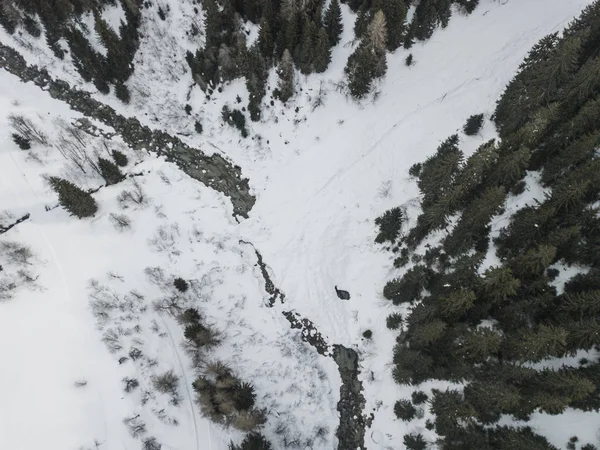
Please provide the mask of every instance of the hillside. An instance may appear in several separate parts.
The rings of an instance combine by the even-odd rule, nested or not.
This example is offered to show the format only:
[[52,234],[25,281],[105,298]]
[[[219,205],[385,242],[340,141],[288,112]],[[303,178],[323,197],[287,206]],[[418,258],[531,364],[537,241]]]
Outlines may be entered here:
[[[43,2],[7,2],[0,17],[0,343],[3,365],[0,378],[0,449],[227,449],[233,441],[244,450],[270,448],[247,438],[259,431],[274,449],[409,449],[404,435],[420,433],[428,448],[594,448],[600,445],[597,404],[542,405],[520,415],[500,406],[496,420],[482,422],[479,410],[456,415],[435,406],[433,390],[457,389],[460,396],[472,375],[431,370],[421,379],[396,376],[403,360],[412,371],[419,365],[397,350],[428,324],[411,320],[411,312],[435,299],[446,278],[435,279],[407,301],[397,301],[383,287],[418,266],[447,269],[433,252],[469,211],[469,202],[444,215],[443,223],[414,238],[429,199],[412,166],[432,160],[440,144],[456,133],[463,162],[494,138],[500,146],[516,142],[514,134],[537,119],[539,105],[497,103],[531,49],[544,36],[561,32],[592,0],[497,0],[430,2],[434,11],[451,11],[438,25],[419,2],[403,2],[402,26],[394,28],[388,2],[345,2],[340,5],[343,28],[337,43],[315,17],[324,12],[309,1],[287,19],[286,28],[298,17],[309,17],[300,28],[316,32],[312,48],[299,37],[290,71],[279,39],[291,39],[287,30],[269,11],[301,2],[137,2],[127,1],[73,2],[75,10],[43,10]],[[545,203],[572,157],[557,150],[522,168],[522,193],[506,195],[472,239],[489,241],[477,274],[546,241],[507,246],[505,258],[495,252],[503,244],[493,241],[523,207]],[[442,419],[530,428],[548,441],[499,441],[487,447],[462,435],[452,441]],[[598,341],[593,336],[590,345],[514,358],[531,370],[577,368],[585,357],[590,379],[598,380]],[[566,250],[543,265],[559,270],[550,302],[559,309],[565,283],[579,273],[590,273],[585,286],[597,286],[594,251],[570,256]],[[373,48],[367,67],[385,63],[384,74],[369,72],[371,87],[356,100],[347,64],[363,45]],[[376,243],[379,217],[395,206],[403,212],[389,223],[402,227],[388,244]],[[595,249],[598,193],[590,187],[581,205],[590,205],[588,248]],[[407,420],[399,420],[397,402],[420,390],[429,395]],[[557,84],[549,103],[569,103],[562,95],[585,63],[578,61]],[[569,140],[589,136],[582,158],[596,161],[597,122]],[[574,109],[597,102],[598,88],[592,65],[589,86]],[[591,32],[575,36],[589,46],[579,53],[596,62],[598,38]],[[504,317],[494,312],[456,321],[475,327]],[[438,334],[417,358],[436,357],[430,350],[456,337]],[[469,137],[462,127],[473,114],[483,114],[482,127]],[[384,44],[377,44],[379,6],[389,23]],[[528,143],[531,151],[553,145],[550,133]],[[561,317],[546,309],[532,319],[535,326]],[[286,72],[293,80],[293,93],[283,102],[281,89]],[[321,68],[319,54],[325,39],[331,62]],[[594,168],[567,181],[582,179],[597,185]],[[402,314],[403,325],[389,327],[390,314]],[[362,34],[357,38],[354,28],[356,18],[365,16]],[[562,116],[553,116],[552,130],[562,134]],[[61,192],[52,176],[72,182]],[[587,314],[597,314],[597,297],[592,297]],[[350,300],[338,299],[336,287],[348,291]],[[406,264],[396,263],[404,247]],[[272,49],[264,32],[271,27]],[[409,294],[405,283],[397,295]]]

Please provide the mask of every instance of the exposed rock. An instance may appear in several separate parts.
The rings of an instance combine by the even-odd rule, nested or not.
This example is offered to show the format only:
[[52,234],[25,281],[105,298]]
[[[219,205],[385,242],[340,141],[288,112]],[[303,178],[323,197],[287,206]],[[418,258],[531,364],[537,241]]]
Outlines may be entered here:
[[[357,353],[353,350],[337,344],[330,346],[323,336],[309,319],[303,318],[295,311],[283,311],[283,314],[290,323],[291,327],[301,330],[302,339],[316,349],[319,354],[333,358],[337,365],[342,381],[340,389],[340,399],[337,406],[340,416],[340,422],[336,432],[338,439],[338,445],[337,450],[364,450],[364,436],[367,423],[367,419],[363,413],[365,401],[362,384],[358,378],[359,370]],[[281,298],[282,304],[285,296],[274,284],[270,278],[261,254],[254,247],[265,283],[265,289],[271,296],[269,306],[273,307],[277,298]],[[253,246],[250,242],[240,241],[240,243],[245,243]]]
[[113,128],[127,144],[136,149],[144,149],[162,155],[166,155],[168,160],[174,162],[189,176],[230,197],[236,215],[247,217],[255,202],[255,197],[251,195],[248,179],[241,177],[241,168],[218,155],[208,156],[198,149],[190,147],[179,139],[160,130],[153,130],[142,124],[135,118],[127,118],[120,115],[112,108],[94,99],[91,94],[70,86],[67,82],[53,79],[45,69],[40,69],[36,66],[28,66],[23,57],[12,48],[0,44],[0,67],[17,76],[24,82],[32,82],[49,93],[52,97],[65,102],[73,109],[99,121]]

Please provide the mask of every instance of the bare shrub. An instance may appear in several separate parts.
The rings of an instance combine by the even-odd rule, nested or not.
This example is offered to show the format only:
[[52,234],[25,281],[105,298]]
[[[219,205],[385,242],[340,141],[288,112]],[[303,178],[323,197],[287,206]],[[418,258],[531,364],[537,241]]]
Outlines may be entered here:
[[74,386],[77,388],[82,388],[86,386],[87,386],[88,383],[87,380],[80,379],[82,380],[77,380],[74,382]]
[[126,417],[123,422],[127,427],[132,437],[136,438],[146,433],[146,424],[141,420],[139,415],[130,417]]
[[153,306],[155,311],[160,312],[164,312],[171,315],[176,316],[181,312],[182,307],[180,303],[180,298],[177,296],[169,296],[153,302]]
[[127,377],[122,380],[124,384],[124,391],[128,393],[129,393],[135,390],[139,385],[138,379],[132,378]]
[[172,254],[174,251],[175,245],[180,234],[179,232],[179,228],[177,224],[173,224],[168,227],[164,225],[159,226],[154,236],[148,240],[149,244],[155,251],[159,252],[163,252],[170,251]]
[[18,265],[31,265],[30,260],[34,255],[30,248],[31,247],[14,242],[6,241],[2,241],[0,244],[0,255],[6,258],[8,262]]
[[120,214],[110,213],[109,218],[116,230],[122,231],[131,228],[131,220],[128,216],[124,214]]
[[90,151],[90,144],[88,135],[80,129],[70,124],[63,120],[56,121],[57,128],[60,129],[57,140],[54,146],[66,160],[70,162],[83,173],[87,174],[90,169],[94,172],[101,176],[101,171],[97,163],[97,156],[95,151]]
[[33,141],[43,145],[48,145],[48,139],[46,135],[28,118],[22,115],[10,114],[8,117],[10,123],[14,130],[23,137],[31,141]]
[[154,376],[152,380],[153,385],[156,390],[161,393],[170,395],[172,403],[176,405],[180,402],[178,390],[179,382],[179,376],[174,374],[173,370],[169,370],[161,375]]
[[264,412],[259,410],[251,410],[249,411],[243,411],[236,414],[233,420],[232,424],[236,429],[247,432],[250,432],[255,430],[266,422],[266,418]]
[[138,181],[134,178],[131,178],[131,187],[122,191],[117,198],[117,200],[121,208],[126,209],[130,207],[135,205],[142,206],[146,206],[148,203],[148,199],[142,187]]
[[123,349],[123,346],[121,342],[121,337],[124,331],[120,326],[116,328],[110,328],[105,331],[102,338],[103,341],[106,345],[111,353],[115,353]]
[[144,439],[142,443],[142,450],[161,450],[162,446],[157,440],[155,437],[151,437]]
[[158,286],[164,286],[166,283],[166,278],[163,269],[159,267],[147,267],[144,272],[150,282]]

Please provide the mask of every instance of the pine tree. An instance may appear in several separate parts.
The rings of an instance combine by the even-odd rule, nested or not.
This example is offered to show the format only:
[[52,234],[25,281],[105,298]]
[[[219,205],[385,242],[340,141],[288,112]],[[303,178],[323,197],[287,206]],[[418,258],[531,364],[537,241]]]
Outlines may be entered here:
[[405,24],[407,12],[407,7],[404,0],[377,0],[374,5],[376,9],[381,9],[386,19],[388,35],[387,38],[387,47],[389,51],[394,51],[402,45],[405,34]]
[[515,387],[497,381],[489,383],[487,382],[476,381],[465,387],[464,392],[465,400],[475,408],[477,419],[484,424],[491,424],[497,422],[502,414],[508,414],[518,410],[521,399],[520,391]]
[[329,45],[332,47],[336,45],[340,42],[343,29],[342,15],[339,0],[332,0],[324,15],[323,24],[329,39]]
[[263,18],[261,21],[260,26],[258,38],[258,45],[262,55],[266,58],[271,58],[273,54],[274,48],[274,44],[271,30],[269,24],[267,20]]
[[496,356],[501,348],[502,338],[501,334],[492,328],[482,327],[467,331],[459,337],[455,343],[456,351],[457,355],[472,363],[484,363],[488,358]]
[[310,19],[306,19],[304,23],[302,34],[302,42],[298,62],[299,69],[304,74],[310,74],[313,70],[313,60],[315,48],[315,42],[317,37],[315,24]]
[[468,136],[473,136],[477,134],[481,128],[483,124],[484,118],[484,114],[477,114],[469,117],[463,128],[463,132]]
[[379,228],[379,232],[375,239],[375,242],[381,244],[387,241],[394,243],[399,236],[401,227],[406,220],[403,211],[399,206],[386,211],[382,216],[375,218],[375,223]]
[[588,318],[580,321],[567,324],[568,333],[568,346],[570,350],[575,351],[580,349],[589,350],[599,345],[600,345],[600,324],[596,318]]
[[274,93],[281,101],[285,103],[290,98],[294,95],[295,85],[295,76],[294,63],[290,51],[285,48],[277,72],[279,79],[277,88]]
[[444,336],[448,327],[446,322],[437,319],[430,322],[423,323],[411,330],[410,338],[411,348],[422,349],[427,347],[440,341]]
[[387,41],[387,29],[384,15],[381,11],[377,11],[374,16],[368,27],[367,32],[365,37],[354,52],[349,58],[345,68],[345,72],[348,78],[348,87],[351,94],[354,98],[359,99],[363,98],[370,92],[373,80],[384,75],[387,69],[387,65],[385,52],[385,48]]
[[244,439],[240,445],[236,445],[232,443],[229,444],[229,450],[271,450],[272,448],[270,444],[262,434],[253,432],[246,435]]
[[456,320],[466,313],[473,305],[476,299],[476,295],[472,290],[462,289],[461,290],[455,291],[438,299],[438,309],[441,316],[447,320]]
[[331,58],[331,49],[329,43],[329,39],[326,31],[324,28],[320,28],[317,34],[317,38],[315,44],[313,63],[314,71],[317,73],[321,73],[325,71],[329,65]]
[[388,31],[386,19],[384,13],[379,9],[374,15],[367,29],[367,39],[372,50],[376,53],[384,52],[387,45],[388,37]]
[[433,398],[431,402],[431,412],[436,415],[436,432],[440,435],[445,435],[450,434],[455,430],[458,425],[459,421],[464,421],[468,423],[476,415],[475,411],[471,405],[464,401],[463,395],[458,390],[447,390],[443,392],[433,389]]
[[536,362],[549,357],[562,357],[566,352],[567,339],[568,333],[563,327],[540,325],[535,329],[521,332],[517,335],[509,337],[507,344],[511,358],[520,361],[529,361]]
[[129,56],[123,47],[121,41],[115,32],[110,27],[106,21],[98,14],[95,15],[95,28],[103,44],[107,50],[107,59],[108,75],[112,80],[116,80],[122,83],[128,79],[132,71],[130,64],[130,60]]
[[288,49],[291,53],[294,61],[298,64],[300,60],[300,53],[303,41],[300,37],[302,36],[302,17],[298,12],[289,17],[285,28],[285,43],[284,47]]
[[127,156],[123,153],[117,150],[112,150],[111,155],[113,158],[118,167],[124,167],[128,164],[128,160]]
[[490,300],[491,302],[496,303],[504,301],[508,298],[516,295],[521,285],[521,281],[513,276],[511,269],[506,267],[493,267],[486,270],[483,275],[482,291],[485,298]]
[[59,204],[73,215],[79,218],[89,217],[94,215],[98,209],[97,205],[93,197],[88,193],[84,191],[69,181],[55,177],[50,177],[49,181],[52,188],[59,196]]
[[117,165],[111,161],[103,158],[98,158],[98,166],[100,170],[102,176],[108,185],[116,184],[123,180],[124,176]]
[[516,258],[513,262],[513,271],[518,274],[524,276],[534,276],[540,274],[554,261],[556,254],[556,248],[548,245],[539,245],[539,246],[526,252],[526,253]]

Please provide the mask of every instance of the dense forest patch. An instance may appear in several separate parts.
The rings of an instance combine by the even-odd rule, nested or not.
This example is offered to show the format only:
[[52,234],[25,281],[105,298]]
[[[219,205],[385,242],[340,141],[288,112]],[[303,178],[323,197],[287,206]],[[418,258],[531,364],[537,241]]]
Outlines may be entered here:
[[[498,421],[503,414],[526,422],[534,411],[557,415],[570,408],[587,411],[600,409],[600,294],[598,276],[600,265],[600,159],[600,2],[594,2],[561,34],[546,35],[531,51],[497,103],[494,119],[501,141],[485,143],[465,161],[456,134],[442,143],[434,156],[410,169],[420,188],[422,210],[414,227],[405,234],[399,233],[398,209],[389,211],[376,221],[379,231],[377,242],[391,241],[393,249],[400,254],[396,268],[408,264],[412,255],[418,255],[403,276],[389,281],[382,293],[395,304],[409,303],[411,311],[397,339],[393,357],[393,377],[398,383],[417,385],[432,378],[464,383],[463,390],[433,391],[429,409],[436,416],[435,429],[442,449],[552,449],[550,442],[527,427],[499,426]],[[526,174],[536,172],[547,194],[530,206],[506,213],[507,202],[524,192]],[[404,420],[410,419],[411,403],[403,398],[397,405],[397,415]],[[590,356],[568,366],[546,363],[582,353]],[[493,218],[503,213],[510,222],[492,235]],[[435,246],[428,243],[428,235],[437,230],[445,230],[443,241]],[[577,275],[567,280],[561,270],[565,267],[579,268]],[[420,449],[419,438],[408,434],[404,442]]]

